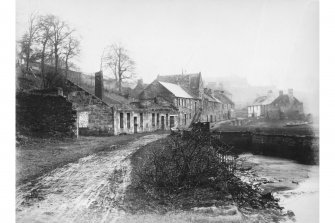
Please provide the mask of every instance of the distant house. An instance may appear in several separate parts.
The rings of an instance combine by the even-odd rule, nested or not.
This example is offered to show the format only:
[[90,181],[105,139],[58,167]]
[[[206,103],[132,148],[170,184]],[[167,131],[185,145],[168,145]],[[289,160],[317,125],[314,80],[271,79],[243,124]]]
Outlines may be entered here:
[[273,94],[272,90],[269,90],[267,94],[267,95],[256,98],[252,105],[248,106],[248,117],[257,117],[264,116],[266,112],[266,107],[270,105],[276,98],[277,97]]
[[283,94],[283,91],[279,91],[279,96],[275,97],[272,95],[272,91],[269,91],[268,95],[257,98],[254,103],[250,106],[248,106],[248,117],[262,117],[270,119],[295,119],[300,117],[303,113],[303,103],[298,100],[293,94],[293,89],[289,89],[287,94]]

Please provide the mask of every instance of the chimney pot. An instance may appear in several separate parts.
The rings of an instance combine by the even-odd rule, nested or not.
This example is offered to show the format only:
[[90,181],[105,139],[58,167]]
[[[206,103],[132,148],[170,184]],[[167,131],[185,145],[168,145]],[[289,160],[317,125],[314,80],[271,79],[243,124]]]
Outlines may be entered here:
[[279,93],[280,96],[284,95],[283,94],[283,90],[280,90]]
[[289,97],[293,97],[293,89],[288,89],[288,93]]

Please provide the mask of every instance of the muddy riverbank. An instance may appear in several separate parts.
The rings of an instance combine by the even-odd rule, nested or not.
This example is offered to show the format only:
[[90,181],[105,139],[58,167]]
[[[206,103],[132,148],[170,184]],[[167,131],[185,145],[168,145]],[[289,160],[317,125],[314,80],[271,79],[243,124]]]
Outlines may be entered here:
[[250,154],[240,155],[240,158],[243,162],[245,169],[237,174],[242,180],[251,184],[255,187],[260,188],[265,193],[272,192],[274,196],[279,199],[279,203],[284,209],[283,211],[287,212],[293,217],[286,222],[310,223],[314,223],[318,222],[319,214],[319,167],[315,165],[305,165],[286,159],[276,158]]

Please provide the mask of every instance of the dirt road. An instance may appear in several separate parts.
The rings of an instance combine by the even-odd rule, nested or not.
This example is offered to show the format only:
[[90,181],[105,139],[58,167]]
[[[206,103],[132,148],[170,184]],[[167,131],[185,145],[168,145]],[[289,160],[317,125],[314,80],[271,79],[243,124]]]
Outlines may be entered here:
[[141,146],[166,136],[167,135],[153,135],[145,136],[126,145],[123,149],[107,152],[102,155],[94,154],[81,159],[76,163],[72,163],[57,169],[39,178],[33,183],[29,183],[22,185],[17,188],[16,200],[17,214],[17,222],[49,222],[92,222],[115,222],[124,216],[124,212],[118,209],[118,204],[122,202],[124,193],[126,188],[130,183],[130,176],[131,168],[129,156]]

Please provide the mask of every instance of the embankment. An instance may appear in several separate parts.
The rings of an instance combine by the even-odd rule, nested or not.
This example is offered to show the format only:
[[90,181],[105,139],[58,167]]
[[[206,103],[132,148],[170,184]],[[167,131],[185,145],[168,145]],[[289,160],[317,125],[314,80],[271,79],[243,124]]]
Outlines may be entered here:
[[319,164],[319,137],[317,136],[305,135],[307,136],[295,135],[269,134],[263,133],[258,133],[246,131],[239,131],[229,132],[225,131],[219,132],[218,131],[211,133],[215,136],[226,143],[231,145],[235,147],[238,152],[250,152],[255,154],[278,157],[291,159],[299,162],[305,164]]

